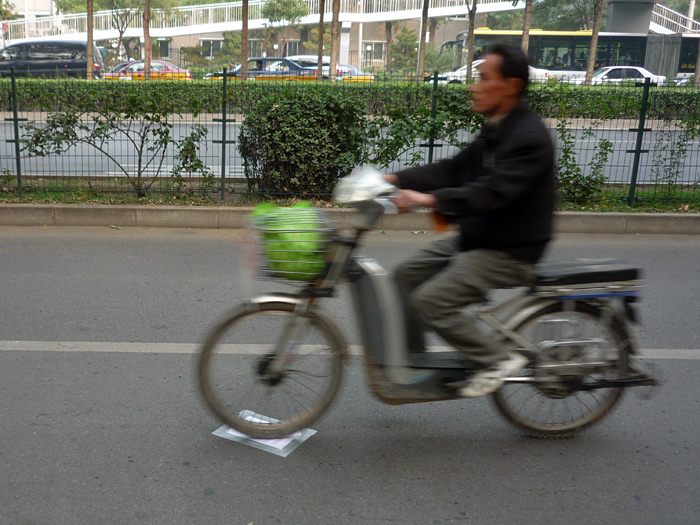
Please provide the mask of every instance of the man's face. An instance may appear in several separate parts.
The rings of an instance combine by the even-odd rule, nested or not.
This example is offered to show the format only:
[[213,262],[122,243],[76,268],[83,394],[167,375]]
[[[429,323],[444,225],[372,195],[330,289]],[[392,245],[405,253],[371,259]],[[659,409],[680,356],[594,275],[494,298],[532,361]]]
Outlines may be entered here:
[[489,117],[508,113],[519,98],[519,91],[520,81],[516,79],[503,77],[500,66],[503,59],[500,55],[489,54],[478,68],[480,78],[469,88],[472,94],[473,108],[475,112]]

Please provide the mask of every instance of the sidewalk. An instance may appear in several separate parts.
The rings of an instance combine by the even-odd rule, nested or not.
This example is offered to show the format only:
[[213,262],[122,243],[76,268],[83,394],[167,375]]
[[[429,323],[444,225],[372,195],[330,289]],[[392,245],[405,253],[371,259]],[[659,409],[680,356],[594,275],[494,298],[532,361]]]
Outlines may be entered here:
[[[24,204],[0,204],[0,226],[93,226],[144,227],[156,228],[169,227],[185,228],[236,229],[245,228],[250,208],[218,207],[105,205],[46,205]],[[679,214],[665,213],[605,213],[563,212],[556,215],[555,230],[560,233],[652,234],[700,234],[700,213]],[[377,229],[414,231],[432,229],[428,212],[387,216],[383,217]],[[352,210],[326,209],[332,218],[341,226],[349,226]]]

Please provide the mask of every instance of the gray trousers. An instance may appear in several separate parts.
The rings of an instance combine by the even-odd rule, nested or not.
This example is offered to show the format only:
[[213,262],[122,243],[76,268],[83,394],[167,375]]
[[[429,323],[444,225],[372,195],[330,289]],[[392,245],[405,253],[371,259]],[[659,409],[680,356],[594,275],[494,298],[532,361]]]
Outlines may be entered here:
[[533,265],[516,259],[503,252],[485,249],[461,251],[459,235],[435,241],[396,269],[395,277],[405,312],[409,351],[424,351],[424,329],[432,329],[449,344],[461,352],[479,367],[486,367],[506,357],[508,349],[480,329],[475,318],[464,313],[463,309],[469,305],[485,301],[489,290],[523,285],[531,280],[533,273]]

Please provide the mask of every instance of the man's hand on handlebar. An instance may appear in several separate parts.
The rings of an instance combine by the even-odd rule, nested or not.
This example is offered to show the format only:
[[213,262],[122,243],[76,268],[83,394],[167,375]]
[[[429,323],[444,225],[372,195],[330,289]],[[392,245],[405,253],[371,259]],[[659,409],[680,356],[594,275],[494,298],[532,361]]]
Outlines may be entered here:
[[[412,190],[400,190],[392,197],[392,202],[396,205],[400,213],[406,213],[414,211],[414,209],[419,207],[434,208],[437,203],[436,198],[431,194],[423,193]],[[394,174],[386,174],[382,176],[385,181],[394,185],[398,185],[398,177]]]
[[392,199],[393,203],[398,207],[400,213],[406,213],[414,211],[417,207],[433,208],[437,203],[436,198],[431,194],[423,193],[411,190],[399,190],[397,194]]

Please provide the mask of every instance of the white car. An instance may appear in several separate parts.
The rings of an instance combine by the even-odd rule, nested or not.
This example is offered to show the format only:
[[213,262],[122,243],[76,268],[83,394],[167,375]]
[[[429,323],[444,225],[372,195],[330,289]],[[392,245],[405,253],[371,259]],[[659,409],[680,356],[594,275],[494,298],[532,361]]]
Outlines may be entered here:
[[[467,71],[468,66],[466,65],[456,70],[441,74],[438,77],[438,82],[442,84],[446,83],[450,84],[457,83],[462,83],[466,81]],[[540,82],[548,80],[549,76],[549,72],[544,69],[540,69],[529,66],[529,72],[530,80],[533,81]],[[485,61],[481,59],[473,61],[472,66],[472,78],[476,79],[478,75],[477,67]]]
[[[651,78],[651,85],[658,85],[666,83],[666,76],[655,75],[642,67],[632,66],[606,66],[593,71],[592,84],[601,84],[610,82],[615,83],[643,83],[646,78]],[[585,79],[585,75],[580,75],[571,79],[570,82],[580,84],[584,83]]]

